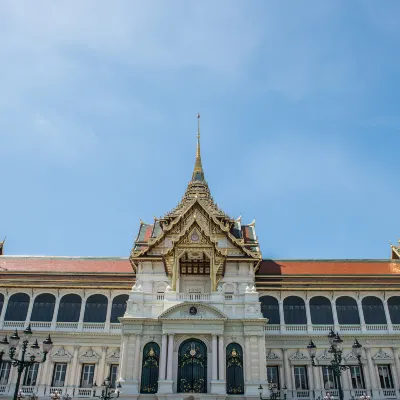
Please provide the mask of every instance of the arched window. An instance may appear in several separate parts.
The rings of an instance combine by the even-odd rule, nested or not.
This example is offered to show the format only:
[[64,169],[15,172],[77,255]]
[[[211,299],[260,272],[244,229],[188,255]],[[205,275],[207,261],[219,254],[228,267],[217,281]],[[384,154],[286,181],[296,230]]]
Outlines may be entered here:
[[140,393],[153,394],[157,393],[158,389],[159,365],[160,348],[158,344],[154,342],[150,342],[145,345],[143,351],[142,371],[141,382],[141,386]]
[[243,354],[242,347],[237,343],[230,343],[226,349],[226,367],[227,389],[227,394],[244,394],[244,385],[243,362]]
[[336,301],[336,307],[338,319],[339,324],[353,324],[357,325],[360,324],[360,320],[358,308],[356,300],[354,298],[347,296],[341,296]]
[[295,296],[290,296],[285,298],[283,303],[284,311],[285,324],[307,324],[307,320],[304,300],[299,297]]
[[0,314],[1,314],[4,303],[4,295],[0,293]]
[[11,296],[9,300],[5,316],[5,321],[25,321],[26,319],[29,306],[30,298],[27,294],[23,293],[18,293]]
[[55,297],[53,294],[45,293],[37,296],[34,301],[32,312],[30,320],[33,321],[42,321],[51,322],[53,317],[55,304]]
[[129,298],[129,296],[125,294],[124,294],[116,296],[113,300],[112,305],[111,318],[110,322],[113,323],[117,323],[119,322],[118,318],[123,316],[126,310],[127,304],[127,302]]
[[311,318],[312,324],[333,325],[333,317],[331,303],[329,299],[325,297],[321,296],[317,296],[310,299],[310,308]]
[[104,323],[106,319],[108,301],[107,297],[101,294],[92,295],[87,299],[86,304],[84,318],[84,322]]
[[378,298],[374,296],[367,296],[362,299],[362,307],[364,315],[364,319],[366,324],[385,324],[387,323],[383,305],[382,301]]
[[264,296],[260,298],[261,306],[261,311],[264,318],[268,318],[269,319],[268,323],[271,324],[280,324],[279,304],[277,299],[271,296]]
[[389,298],[387,302],[388,304],[389,312],[392,324],[400,324],[400,296],[394,296]]
[[80,296],[76,294],[69,294],[63,296],[60,301],[59,309],[58,311],[57,322],[79,322],[80,312],[81,310],[82,300]]

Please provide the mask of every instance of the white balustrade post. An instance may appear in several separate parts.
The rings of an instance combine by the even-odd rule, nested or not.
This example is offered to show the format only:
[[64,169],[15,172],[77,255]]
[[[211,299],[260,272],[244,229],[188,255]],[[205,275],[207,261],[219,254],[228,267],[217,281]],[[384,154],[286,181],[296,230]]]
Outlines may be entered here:
[[216,334],[212,334],[212,380],[215,381],[218,379],[218,361],[217,342],[217,336]]
[[172,376],[173,354],[174,338],[174,334],[169,334],[168,339],[168,352],[167,371],[167,379],[168,381],[172,381]]
[[52,319],[51,326],[51,330],[55,331],[56,330],[56,326],[58,314],[60,302],[61,298],[60,297],[56,297],[55,305]]
[[218,347],[219,355],[219,380],[221,381],[225,381],[225,355],[224,340],[224,336],[222,335],[220,335],[218,339],[219,343],[218,342],[219,348]]
[[162,337],[161,346],[160,360],[159,377],[159,381],[164,381],[166,376],[166,368],[167,348],[167,335],[163,333]]

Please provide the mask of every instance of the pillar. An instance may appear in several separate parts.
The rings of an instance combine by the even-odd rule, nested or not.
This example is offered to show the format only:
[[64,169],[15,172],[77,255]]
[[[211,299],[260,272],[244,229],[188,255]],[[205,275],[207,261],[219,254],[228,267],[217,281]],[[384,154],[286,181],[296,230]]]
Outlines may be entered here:
[[[394,364],[395,369],[392,373],[392,374],[394,381],[395,388],[398,389],[400,388],[399,378],[400,374],[400,366],[399,353],[399,349],[395,347],[392,348],[392,349],[395,362],[395,366]],[[398,393],[398,390],[396,390],[396,393]],[[399,398],[399,396],[397,395],[398,397],[396,398]]]
[[331,303],[332,312],[334,325],[334,331],[337,332],[340,330],[340,329],[337,312],[335,300],[332,300]]
[[74,348],[72,362],[68,367],[70,368],[69,379],[67,385],[70,386],[78,386],[77,381],[78,358],[78,354],[80,346],[75,344]]
[[393,333],[393,326],[391,320],[389,311],[387,301],[387,299],[384,299],[383,301],[383,305],[386,318],[387,324],[387,328],[389,333]]
[[5,295],[4,297],[4,301],[2,310],[0,316],[0,329],[3,329],[5,315],[8,305],[9,297],[10,297],[9,295]]
[[136,335],[135,348],[134,366],[133,371],[133,379],[136,381],[140,380],[139,379],[140,359],[140,335],[138,334]]
[[285,348],[282,349],[283,355],[284,367],[285,383],[288,390],[291,390],[292,388],[292,384],[291,373],[288,356],[288,350]]
[[165,379],[166,375],[166,371],[167,345],[167,335],[163,333],[162,338],[161,348],[160,359],[159,378],[160,381]]
[[86,296],[82,301],[81,307],[79,320],[78,325],[78,331],[82,331],[83,329],[83,323],[86,306]]
[[258,342],[259,352],[259,374],[260,384],[266,384],[267,382],[266,369],[266,364],[265,335],[260,335],[259,338]]
[[31,317],[34,303],[34,298],[33,294],[30,298],[30,302],[28,308],[27,314],[25,322],[25,325],[28,325],[30,322]]
[[107,310],[106,314],[105,327],[105,332],[109,332],[110,330],[110,323],[112,307],[112,303],[111,296],[109,296],[108,299]]
[[309,300],[307,299],[305,302],[306,315],[307,321],[307,330],[308,332],[312,332],[313,330],[311,317],[310,308]]
[[56,330],[56,326],[58,314],[59,307],[61,298],[59,296],[57,297],[56,298],[55,305],[54,309],[53,316],[51,324],[51,330],[55,331]]
[[284,315],[283,300],[279,300],[279,306],[280,324],[280,328],[282,333],[286,331],[286,327],[285,322]]
[[99,386],[104,382],[105,378],[106,357],[108,346],[102,346],[102,353],[100,362],[99,366],[99,370],[97,376],[97,381]]
[[379,392],[377,382],[377,378],[375,368],[375,366],[372,360],[370,348],[364,347],[367,359],[368,367],[368,372],[371,385],[372,393],[372,397],[374,398],[379,396]]
[[217,341],[217,336],[216,334],[212,334],[212,380],[217,380],[218,378],[218,360]]
[[173,353],[174,338],[174,334],[169,334],[168,339],[168,350],[167,369],[167,379],[168,381],[172,381],[172,377]]
[[251,359],[250,348],[250,338],[247,334],[247,336],[245,336],[245,359],[246,363],[245,374],[245,380],[247,381],[251,381],[252,377],[251,370],[251,364],[250,357]]
[[224,339],[223,335],[220,335],[218,339],[219,341],[219,380],[224,381],[225,381],[225,354]]
[[123,337],[121,345],[120,356],[121,356],[119,372],[119,381],[125,381],[126,379],[126,369],[128,354],[128,347],[129,335],[124,334]]
[[362,333],[366,333],[366,326],[363,311],[362,307],[362,303],[361,299],[359,299],[357,300],[357,304],[360,320]]

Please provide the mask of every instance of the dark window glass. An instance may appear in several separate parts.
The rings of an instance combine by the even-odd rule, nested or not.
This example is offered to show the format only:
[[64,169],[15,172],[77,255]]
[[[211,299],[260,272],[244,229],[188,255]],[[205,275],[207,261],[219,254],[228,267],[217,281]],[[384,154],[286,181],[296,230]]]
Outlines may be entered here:
[[90,296],[87,300],[86,303],[84,318],[84,322],[90,322],[101,323],[105,322],[107,312],[108,300],[106,296],[99,294]]
[[277,386],[278,390],[280,389],[279,374],[279,367],[277,366],[268,366],[267,369],[267,381],[273,383],[275,383]]
[[124,294],[122,295],[116,296],[113,300],[111,314],[111,318],[110,322],[113,323],[117,323],[119,322],[118,318],[123,316],[126,310],[127,302],[129,298],[129,296]]
[[62,297],[60,301],[59,309],[58,311],[57,322],[78,322],[79,320],[81,308],[82,300],[80,296],[76,294],[69,294]]
[[337,379],[334,375],[333,370],[325,366],[322,367],[322,372],[324,389],[327,390],[336,389],[338,388],[338,384]]
[[95,365],[93,364],[83,364],[82,366],[81,383],[80,387],[83,388],[91,388],[93,384],[94,373],[95,369]]
[[384,389],[393,389],[394,387],[391,371],[390,365],[379,365],[378,368],[378,372],[380,383],[381,388]]
[[295,385],[295,389],[298,390],[308,390],[308,384],[307,367],[305,366],[295,366],[294,369]]
[[295,296],[290,296],[285,298],[283,303],[285,323],[288,324],[307,324],[307,320],[304,300],[299,297]]
[[30,298],[27,294],[23,293],[18,293],[11,296],[8,302],[5,318],[6,321],[25,321],[26,319],[29,306]]
[[26,370],[23,382],[24,387],[25,386],[35,386],[36,384],[39,367],[39,363],[35,363],[35,364],[29,366]]
[[268,318],[269,319],[268,323],[271,324],[280,324],[279,304],[277,299],[271,296],[264,296],[260,298],[261,306],[261,311],[263,315],[264,318]]
[[310,312],[311,316],[312,324],[333,325],[333,317],[331,303],[329,299],[321,296],[317,296],[310,299]]
[[0,384],[3,385],[7,385],[8,383],[10,372],[11,366],[11,362],[3,361],[0,365]]
[[400,324],[400,296],[393,296],[388,299],[388,304],[389,312],[392,324]]
[[116,364],[112,364],[110,367],[110,376],[111,386],[114,388],[116,388],[116,384],[118,377],[118,365]]
[[63,387],[65,384],[65,379],[66,375],[67,365],[66,363],[55,363],[54,366],[52,385],[54,387]]
[[362,299],[362,307],[364,315],[364,319],[366,324],[385,324],[387,323],[385,314],[382,301],[378,298],[373,296],[368,296]]
[[364,379],[363,374],[363,372],[360,366],[350,366],[350,373],[352,385],[353,390],[354,389],[365,389]]
[[52,321],[53,316],[54,312],[55,302],[55,296],[51,294],[45,293],[46,294],[41,294],[36,297],[34,301],[32,312],[30,320],[33,321],[44,321],[48,322]]
[[244,394],[244,384],[243,361],[243,351],[241,346],[237,343],[230,343],[226,349],[226,369],[227,391],[228,394]]
[[338,319],[339,324],[352,324],[359,325],[360,323],[359,313],[356,300],[352,298],[347,296],[342,296],[344,297],[339,297],[336,301],[336,307]]

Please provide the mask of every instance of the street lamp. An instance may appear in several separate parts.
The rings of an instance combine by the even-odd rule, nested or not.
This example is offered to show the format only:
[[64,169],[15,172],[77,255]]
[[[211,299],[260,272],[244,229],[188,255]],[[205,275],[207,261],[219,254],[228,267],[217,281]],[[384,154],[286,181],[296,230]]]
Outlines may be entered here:
[[[330,346],[329,353],[333,354],[333,359],[331,361],[331,365],[327,366],[327,368],[333,371],[333,374],[337,381],[338,386],[339,398],[341,400],[343,400],[343,392],[341,382],[341,372],[351,368],[347,365],[342,365],[342,347],[343,341],[340,337],[338,333],[335,334],[332,329],[328,335],[328,339]],[[358,361],[359,366],[362,367],[361,358],[362,346],[356,338],[352,346],[352,350]],[[311,358],[313,367],[320,367],[315,364],[315,360],[317,348],[313,341],[311,339],[307,347],[308,352]],[[324,399],[325,400],[331,400],[333,397],[328,392]],[[361,399],[364,400],[369,400],[367,399]]]
[[[41,361],[36,361],[36,356],[31,354],[29,360],[25,360],[25,356],[29,342],[32,336],[32,331],[30,325],[23,331],[23,333],[20,359],[16,358],[16,347],[18,346],[20,339],[17,330],[9,337],[9,341],[6,335],[0,342],[0,344],[9,346],[9,355],[12,366],[17,368],[17,380],[14,393],[13,400],[24,398],[24,394],[20,388],[20,383],[22,374],[25,369],[37,363],[45,363],[48,352],[52,349],[52,342],[49,334],[43,342],[43,357]],[[36,339],[35,341],[30,347],[34,350],[41,349]],[[0,353],[0,363],[4,354],[3,349]]]
[[[268,388],[270,392],[270,396],[269,399],[274,400],[276,400],[278,395],[278,388],[276,384],[277,383],[271,382],[268,383]],[[259,389],[258,387],[260,398],[260,400],[264,400],[262,397],[263,388],[260,383]]]
[[[108,400],[116,398],[118,398],[121,392],[122,387],[119,381],[116,388],[117,389],[112,388],[112,385],[110,377],[107,377],[101,387],[102,391],[100,396],[95,396],[95,395],[92,397],[96,397],[102,400]],[[96,388],[96,384],[94,383],[92,388]]]

